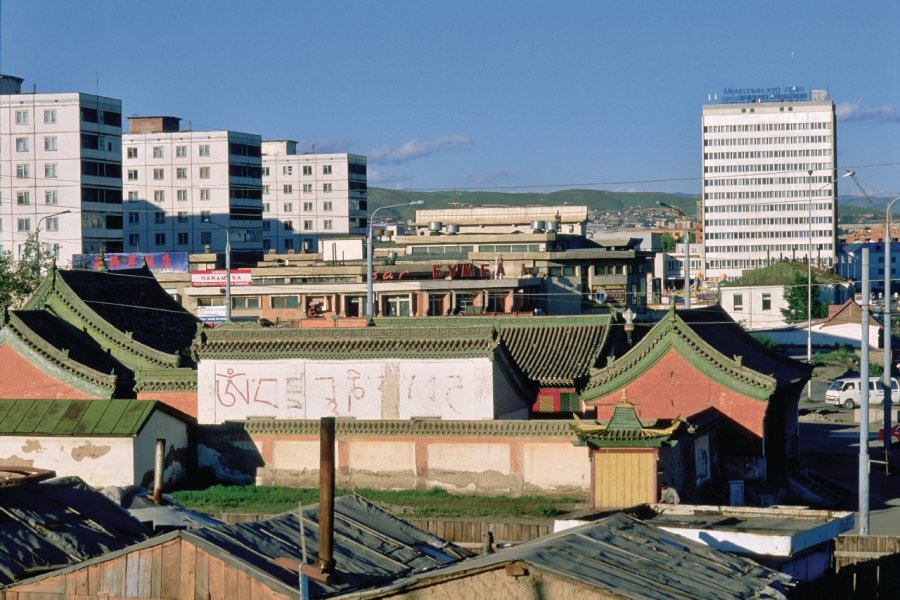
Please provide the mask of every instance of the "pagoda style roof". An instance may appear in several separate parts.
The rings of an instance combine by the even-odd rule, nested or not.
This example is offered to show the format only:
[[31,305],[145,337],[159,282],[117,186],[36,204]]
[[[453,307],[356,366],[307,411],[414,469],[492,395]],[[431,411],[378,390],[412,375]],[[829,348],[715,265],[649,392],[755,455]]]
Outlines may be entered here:
[[159,404],[155,401],[131,400],[46,400],[42,399],[14,400],[0,399],[0,435],[88,436],[129,437],[139,434]]
[[7,342],[18,352],[53,376],[93,396],[106,397],[127,397],[133,394],[133,373],[124,365],[102,349],[91,337],[49,311],[37,310],[21,310],[5,313],[3,326],[0,330],[0,344]]
[[581,395],[586,400],[591,400],[608,394],[639,378],[672,348],[696,368],[724,386],[757,400],[768,400],[778,388],[805,382],[812,376],[810,367],[767,348],[741,328],[719,305],[706,308],[674,311],[674,307],[657,323],[626,353],[604,368],[593,370],[589,382]]
[[597,423],[586,423],[575,416],[575,422],[569,425],[582,442],[594,447],[659,447],[665,445],[675,445],[673,437],[683,422],[677,418],[673,420],[664,427],[645,427],[638,418],[633,405],[626,401],[615,406],[613,414],[607,424]]
[[25,310],[50,310],[61,319],[84,331],[117,360],[131,368],[192,366],[188,352],[201,322],[174,300],[158,283],[148,268],[145,266],[139,269],[123,270],[113,272],[53,269],[41,283],[35,293],[26,304]]

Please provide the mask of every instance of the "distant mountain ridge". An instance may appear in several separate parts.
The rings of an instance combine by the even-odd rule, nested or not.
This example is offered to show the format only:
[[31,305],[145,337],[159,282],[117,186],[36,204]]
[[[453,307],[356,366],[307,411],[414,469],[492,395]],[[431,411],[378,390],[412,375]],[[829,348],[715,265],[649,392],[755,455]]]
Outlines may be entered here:
[[[527,192],[523,193],[472,191],[446,191],[422,192],[368,187],[369,211],[385,206],[423,200],[423,206],[388,209],[380,212],[378,217],[411,218],[415,209],[432,209],[495,206],[529,206],[582,205],[591,210],[602,212],[655,208],[661,202],[675,206],[696,220],[699,199],[698,195],[655,192],[621,192],[601,190],[577,189],[562,190],[554,192]],[[865,199],[851,196],[839,199],[839,223],[853,223],[865,221],[878,221],[884,217],[883,210],[871,207]],[[884,205],[884,199],[875,198],[876,207]]]

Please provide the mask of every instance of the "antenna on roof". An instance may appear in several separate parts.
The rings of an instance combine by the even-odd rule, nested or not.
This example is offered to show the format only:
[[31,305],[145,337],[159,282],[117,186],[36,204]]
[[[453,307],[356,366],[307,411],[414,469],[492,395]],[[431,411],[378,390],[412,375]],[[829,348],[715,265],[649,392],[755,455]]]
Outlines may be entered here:
[[790,77],[791,91],[795,90],[794,89],[794,59],[795,57],[793,49],[791,52],[790,73],[789,72]]

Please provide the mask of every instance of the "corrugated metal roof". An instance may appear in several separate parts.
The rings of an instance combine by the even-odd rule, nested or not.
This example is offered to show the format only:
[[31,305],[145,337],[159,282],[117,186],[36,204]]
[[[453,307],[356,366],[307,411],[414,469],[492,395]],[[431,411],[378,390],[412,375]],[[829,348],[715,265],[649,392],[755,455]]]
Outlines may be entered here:
[[155,409],[157,402],[140,400],[45,400],[23,399],[15,400],[1,399],[0,404],[0,435],[14,435],[18,434],[60,436],[80,435],[89,436],[133,436],[139,433]]
[[667,600],[676,599],[762,598],[783,599],[794,581],[790,576],[760,565],[751,560],[720,551],[649,525],[622,513],[618,513],[600,520],[478,557],[425,573],[415,574],[381,589],[354,595],[359,598],[384,596],[404,592],[496,569],[513,562],[524,562],[539,570],[626,598]]
[[141,523],[76,477],[65,477],[47,481],[0,488],[0,586],[66,565],[72,565],[93,557],[108,553],[147,539],[148,533]]

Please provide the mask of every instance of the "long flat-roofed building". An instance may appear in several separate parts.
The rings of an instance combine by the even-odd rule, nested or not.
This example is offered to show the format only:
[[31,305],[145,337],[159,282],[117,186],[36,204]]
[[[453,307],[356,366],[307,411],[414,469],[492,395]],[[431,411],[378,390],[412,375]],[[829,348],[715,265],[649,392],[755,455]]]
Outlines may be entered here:
[[702,212],[707,278],[738,278],[744,269],[759,268],[779,259],[805,260],[811,253],[814,264],[829,268],[835,263],[837,210],[836,155],[836,127],[835,108],[826,91],[790,87],[782,88],[727,89],[720,102],[702,106],[702,165],[703,173]]
[[15,259],[21,255],[28,236],[38,232],[41,245],[56,255],[59,264],[69,264],[73,255],[103,250],[116,252],[122,250],[121,100],[83,93],[21,93],[22,78],[0,75],[0,251],[10,251]]

